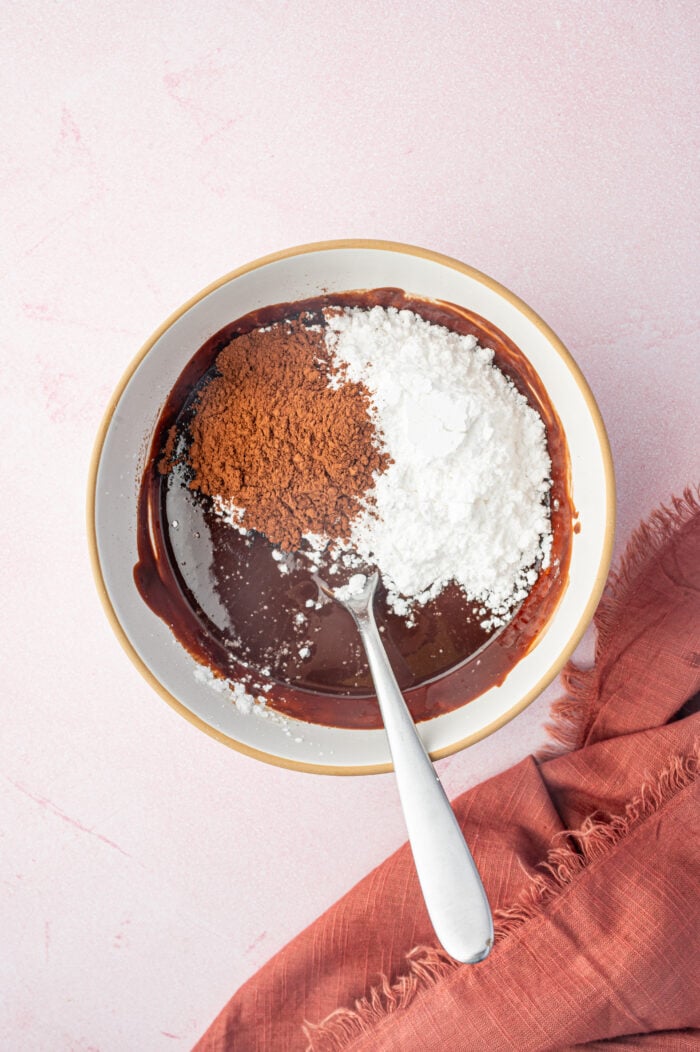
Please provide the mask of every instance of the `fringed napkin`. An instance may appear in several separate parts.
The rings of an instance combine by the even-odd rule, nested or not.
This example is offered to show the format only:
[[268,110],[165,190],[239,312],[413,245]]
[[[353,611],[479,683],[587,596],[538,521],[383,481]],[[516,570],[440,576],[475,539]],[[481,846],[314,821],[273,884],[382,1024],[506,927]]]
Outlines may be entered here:
[[564,678],[567,696],[555,706],[551,735],[556,743],[544,757],[530,758],[459,797],[453,805],[481,872],[495,914],[497,942],[489,958],[477,966],[458,965],[436,946],[407,844],[385,861],[258,972],[234,996],[198,1044],[196,1052],[346,1052],[487,1052],[619,1047],[670,1051],[700,1048],[700,810],[697,787],[700,717],[696,696],[700,688],[700,504],[690,491],[637,530],[617,573],[612,574],[595,618],[598,634],[595,667],[585,671],[569,665]]

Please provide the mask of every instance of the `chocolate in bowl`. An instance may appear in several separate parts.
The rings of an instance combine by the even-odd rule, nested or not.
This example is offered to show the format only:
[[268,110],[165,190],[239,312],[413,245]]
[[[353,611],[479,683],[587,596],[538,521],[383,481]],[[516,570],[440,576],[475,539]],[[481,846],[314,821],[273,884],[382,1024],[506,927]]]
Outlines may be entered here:
[[[513,341],[486,319],[454,304],[411,297],[395,287],[324,295],[258,309],[217,331],[188,362],[170,393],[156,426],[140,489],[138,505],[138,562],[133,574],[139,592],[152,611],[162,618],[194,659],[227,679],[251,682],[253,693],[265,685],[267,705],[301,721],[347,729],[379,729],[381,722],[361,648],[346,611],[331,602],[316,610],[305,607],[318,593],[308,569],[300,567],[282,576],[271,557],[271,544],[261,535],[244,536],[220,519],[208,499],[194,494],[173,475],[162,475],[157,468],[171,428],[184,434],[198,393],[214,373],[216,355],[236,336],[307,311],[318,314],[324,306],[393,307],[414,311],[428,321],[476,338],[480,344],[493,350],[496,363],[544,420],[552,469],[552,486],[549,494],[553,547],[549,568],[541,570],[531,592],[504,629],[483,629],[478,609],[455,584],[447,587],[437,598],[415,610],[415,628],[391,612],[381,590],[374,605],[388,654],[415,721],[423,721],[455,710],[502,681],[529,650],[554,611],[566,585],[571,550],[573,511],[569,487],[569,460],[563,427],[535,370]],[[309,621],[300,632],[293,619],[301,609]],[[301,642],[312,643],[309,657],[298,656]]]

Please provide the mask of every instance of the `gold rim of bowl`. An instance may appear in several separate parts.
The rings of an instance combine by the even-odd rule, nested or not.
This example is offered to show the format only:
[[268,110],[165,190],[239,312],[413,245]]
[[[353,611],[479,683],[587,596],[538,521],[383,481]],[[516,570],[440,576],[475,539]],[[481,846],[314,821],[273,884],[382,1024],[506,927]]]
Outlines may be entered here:
[[133,373],[163,333],[188,310],[207,295],[235,278],[273,262],[298,255],[327,250],[346,249],[382,250],[412,255],[436,262],[461,272],[501,295],[526,316],[545,336],[567,367],[581,391],[594,423],[604,463],[606,503],[606,530],[599,566],[587,604],[577,625],[555,661],[528,692],[496,720],[470,735],[431,753],[431,759],[436,760],[457,752],[497,731],[525,709],[552,681],[571,656],[592,618],[603,590],[611,562],[615,527],[615,487],[614,470],[608,437],[598,406],[580,369],[566,348],[549,326],[523,301],[508,289],[480,271],[451,257],[416,246],[389,241],[366,239],[341,239],[304,244],[261,257],[226,274],[206,287],[171,314],[146,342],[128,366],[111,397],[98,430],[90,464],[87,499],[87,531],[91,565],[98,592],[108,619],[120,643],[135,666],[155,691],[185,719],[215,739],[243,754],[273,765],[302,772],[335,775],[350,775],[386,773],[393,769],[390,763],[361,766],[337,766],[313,764],[277,756],[244,744],[213,728],[167,691],[135,650],[115,612],[106,587],[98,554],[95,518],[96,483],[99,464],[106,435],[115,409]]

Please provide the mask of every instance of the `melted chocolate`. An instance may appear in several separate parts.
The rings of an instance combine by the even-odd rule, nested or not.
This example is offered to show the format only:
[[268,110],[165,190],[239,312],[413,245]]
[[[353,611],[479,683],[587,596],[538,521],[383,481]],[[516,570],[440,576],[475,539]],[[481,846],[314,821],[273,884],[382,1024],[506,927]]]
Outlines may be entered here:
[[463,308],[447,303],[417,299],[396,288],[334,294],[261,308],[226,326],[199,349],[179,376],[158,421],[140,491],[138,513],[138,563],[133,572],[141,596],[195,659],[227,678],[248,682],[255,693],[265,684],[268,705],[301,720],[347,728],[378,728],[382,724],[361,645],[350,616],[337,604],[327,600],[315,608],[320,594],[307,566],[298,559],[288,574],[281,574],[268,541],[260,534],[243,535],[215,515],[210,501],[191,492],[176,474],[162,475],[157,467],[170,427],[185,435],[198,391],[215,373],[215,356],[237,335],[307,311],[318,316],[325,306],[393,306],[414,311],[427,320],[462,334],[474,334],[481,345],[494,349],[496,363],[544,419],[552,464],[551,515],[554,539],[550,568],[540,572],[531,592],[505,629],[483,630],[477,610],[456,585],[449,586],[433,601],[415,610],[415,627],[390,612],[380,587],[374,607],[387,652],[414,719],[422,721],[460,707],[503,679],[533,644],[558,603],[567,579],[573,514],[570,498],[568,454],[562,427],[537,374],[520,350],[492,324]]

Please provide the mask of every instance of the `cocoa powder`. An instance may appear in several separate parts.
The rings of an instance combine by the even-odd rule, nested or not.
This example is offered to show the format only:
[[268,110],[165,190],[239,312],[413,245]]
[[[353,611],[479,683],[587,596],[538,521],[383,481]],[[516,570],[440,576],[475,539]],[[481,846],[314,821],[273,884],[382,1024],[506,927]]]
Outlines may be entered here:
[[[185,458],[192,471],[189,488],[245,510],[242,526],[258,531],[285,550],[299,549],[304,533],[322,534],[347,541],[351,522],[374,483],[374,475],[386,469],[390,457],[379,448],[370,416],[370,397],[364,385],[345,381],[335,389],[328,385],[333,369],[321,330],[297,318],[235,337],[216,357],[217,374],[201,392],[189,428],[189,448]],[[171,440],[163,458],[172,461],[174,447]]]

